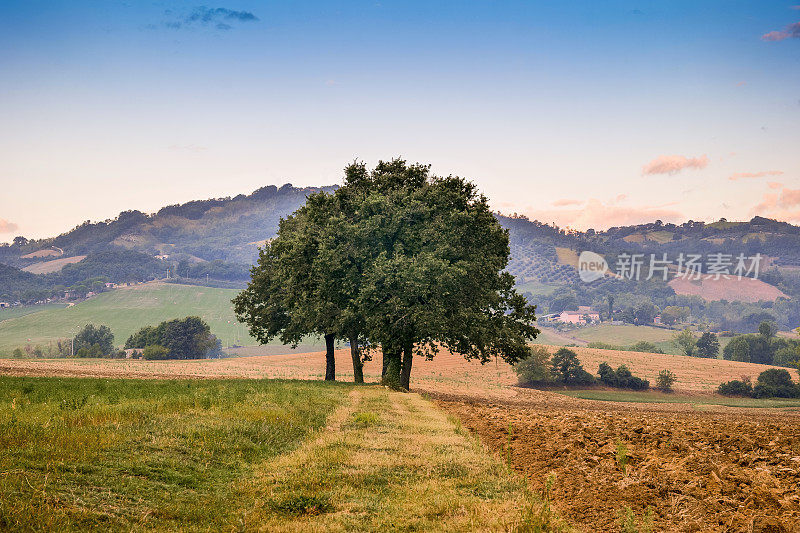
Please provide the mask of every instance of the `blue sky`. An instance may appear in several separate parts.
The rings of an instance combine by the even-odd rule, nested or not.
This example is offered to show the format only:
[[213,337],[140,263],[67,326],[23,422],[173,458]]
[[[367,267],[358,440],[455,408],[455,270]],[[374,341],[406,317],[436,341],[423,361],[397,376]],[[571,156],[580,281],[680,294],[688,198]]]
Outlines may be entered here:
[[497,209],[582,228],[661,220],[750,219],[755,213],[800,223],[800,26],[800,8],[789,2],[223,2],[5,1],[0,6],[0,242],[19,234],[37,238],[59,233],[87,219],[106,219],[130,207],[149,212],[169,203],[248,192],[266,184],[322,185],[340,182],[342,168],[356,157],[370,163],[396,156],[432,164],[436,173],[461,175],[475,181]]

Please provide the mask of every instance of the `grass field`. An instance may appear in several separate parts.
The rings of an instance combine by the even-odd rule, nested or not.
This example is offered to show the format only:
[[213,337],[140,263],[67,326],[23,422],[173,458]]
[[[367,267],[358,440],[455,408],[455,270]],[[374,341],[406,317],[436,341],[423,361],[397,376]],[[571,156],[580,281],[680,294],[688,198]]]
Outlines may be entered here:
[[513,475],[456,423],[420,396],[391,392],[379,387],[357,387],[332,383],[264,380],[165,381],[0,377],[0,530],[155,530],[384,531],[448,531],[507,530],[554,521],[551,514],[527,488],[523,479]]
[[0,309],[0,322],[10,319],[36,313],[47,310],[62,309],[67,306],[65,304],[53,303],[51,304],[28,306],[19,306]]
[[[230,300],[237,294],[237,290],[152,282],[146,284],[122,288],[103,293],[70,307],[54,306],[37,306],[25,308],[14,308],[0,311],[0,355],[8,355],[14,348],[29,344],[46,344],[60,338],[68,338],[74,335],[80,327],[88,323],[109,325],[115,337],[115,345],[121,346],[133,332],[146,325],[155,325],[162,321],[192,315],[200,316],[210,325],[211,331],[221,339],[224,347],[235,344],[244,345],[256,345],[256,341],[248,336],[246,327],[237,323]],[[24,310],[37,310],[33,313],[2,320],[5,312],[20,313]],[[303,346],[308,351],[318,345],[311,341]]]

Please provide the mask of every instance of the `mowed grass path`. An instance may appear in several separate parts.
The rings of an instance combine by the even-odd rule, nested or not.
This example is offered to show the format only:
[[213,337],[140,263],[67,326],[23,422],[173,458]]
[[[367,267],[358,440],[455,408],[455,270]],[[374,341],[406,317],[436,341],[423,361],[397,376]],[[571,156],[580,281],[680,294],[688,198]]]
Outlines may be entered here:
[[109,325],[115,337],[115,345],[122,346],[129,336],[143,326],[156,325],[161,321],[193,315],[199,316],[209,323],[212,332],[220,338],[224,347],[238,340],[241,345],[258,344],[248,336],[245,326],[237,325],[231,300],[239,291],[235,290],[152,282],[146,284],[118,289],[100,294],[76,305],[64,308],[47,307],[35,313],[0,321],[0,354],[8,355],[15,348],[26,344],[43,345],[61,338],[71,338],[79,328],[88,323]]
[[524,480],[515,477],[460,426],[419,395],[392,392],[380,387],[317,382],[256,380],[160,381],[2,377],[0,381],[0,530],[242,530],[327,531],[424,530],[428,531],[525,530],[544,524],[559,526],[548,507],[526,490]]

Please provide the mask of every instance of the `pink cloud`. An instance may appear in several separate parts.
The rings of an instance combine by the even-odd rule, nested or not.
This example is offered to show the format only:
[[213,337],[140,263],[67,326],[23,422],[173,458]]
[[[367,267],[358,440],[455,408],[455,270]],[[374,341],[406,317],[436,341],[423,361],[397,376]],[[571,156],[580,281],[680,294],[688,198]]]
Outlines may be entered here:
[[702,169],[708,165],[710,159],[705,155],[698,157],[688,157],[677,155],[661,155],[642,167],[642,174],[646,175],[667,174],[675,174],[686,168]]
[[583,208],[575,209],[530,210],[526,213],[529,217],[546,223],[553,222],[562,227],[569,227],[584,230],[589,228],[604,229],[608,227],[652,222],[659,219],[665,222],[677,222],[683,219],[683,215],[677,211],[659,206],[647,206],[635,207],[616,205],[612,202],[603,202],[597,199],[590,199]]
[[776,31],[772,31],[762,35],[761,39],[765,41],[781,41],[790,38],[800,38],[800,21],[786,26],[784,30]]
[[14,223],[8,221],[4,219],[0,219],[0,233],[10,233],[15,231],[18,229],[18,225]]
[[779,182],[768,182],[768,184],[767,184],[770,189],[778,189],[782,188],[784,184]]
[[783,188],[780,193],[769,193],[765,194],[761,202],[752,209],[752,213],[790,222],[800,222],[800,189],[793,189]]
[[735,181],[739,179],[748,178],[758,178],[772,176],[778,176],[784,174],[784,171],[774,170],[769,171],[761,171],[753,173],[744,172],[736,173],[732,174],[729,178],[730,180]]
[[563,207],[576,205],[580,205],[584,202],[582,200],[570,199],[560,199],[553,202],[552,205],[556,207]]

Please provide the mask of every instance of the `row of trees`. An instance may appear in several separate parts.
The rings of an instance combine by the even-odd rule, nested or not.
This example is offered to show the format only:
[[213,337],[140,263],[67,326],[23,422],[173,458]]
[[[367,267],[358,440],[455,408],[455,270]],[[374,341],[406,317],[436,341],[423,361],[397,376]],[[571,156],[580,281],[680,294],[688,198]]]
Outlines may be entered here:
[[534,308],[514,290],[514,277],[504,271],[509,259],[508,234],[492,215],[485,197],[477,193],[474,185],[458,177],[433,177],[428,166],[397,160],[379,163],[372,172],[359,162],[345,168],[345,184],[331,195],[323,192],[309,196],[305,205],[280,223],[277,237],[261,249],[257,265],[251,270],[251,284],[233,300],[237,317],[247,324],[253,337],[264,343],[278,336],[286,344],[296,344],[307,335],[322,335],[326,344],[326,379],[335,380],[334,346],[337,339],[350,343],[355,382],[363,382],[363,363],[379,346],[383,357],[383,381],[390,386],[409,390],[413,357],[433,358],[441,347],[483,362],[499,356],[512,363],[529,355],[528,341],[536,337]]
[[[530,357],[515,364],[514,369],[518,376],[520,384],[524,386],[555,384],[573,386],[585,386],[599,383],[610,387],[637,390],[645,390],[650,388],[649,380],[634,376],[627,365],[621,365],[614,369],[606,362],[600,363],[597,378],[584,369],[575,351],[568,348],[561,348],[551,356],[547,348],[540,346],[534,346]],[[656,387],[665,392],[670,392],[677,377],[669,370],[662,370],[657,377]]]
[[742,396],[760,398],[768,398],[772,397],[785,398],[795,398],[800,397],[800,385],[796,384],[792,381],[790,373],[784,369],[769,369],[759,374],[755,387],[748,378],[740,380],[734,380],[721,384],[718,388],[717,393],[728,396]]
[[762,321],[757,334],[747,334],[734,337],[725,347],[723,351],[723,357],[729,360],[767,364],[773,364],[778,366],[797,367],[800,362],[800,341],[775,336],[776,330],[774,324]]
[[221,350],[221,343],[211,332],[208,324],[199,317],[195,316],[190,316],[183,319],[175,319],[163,322],[156,326],[145,326],[129,337],[125,344],[125,349],[142,349],[145,359],[193,359],[218,356]]

